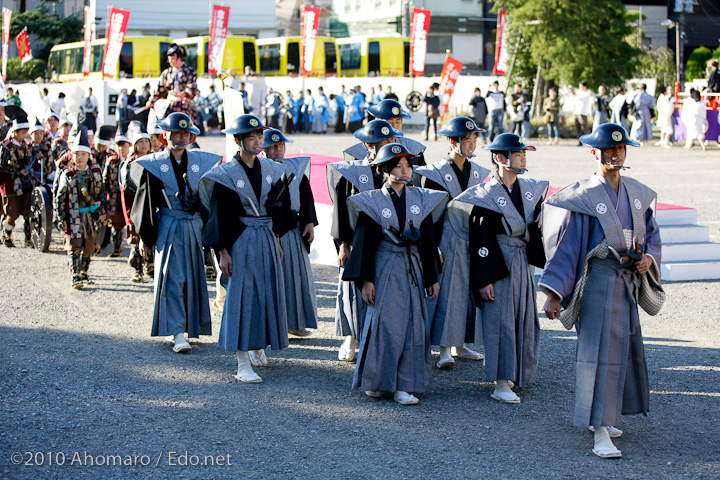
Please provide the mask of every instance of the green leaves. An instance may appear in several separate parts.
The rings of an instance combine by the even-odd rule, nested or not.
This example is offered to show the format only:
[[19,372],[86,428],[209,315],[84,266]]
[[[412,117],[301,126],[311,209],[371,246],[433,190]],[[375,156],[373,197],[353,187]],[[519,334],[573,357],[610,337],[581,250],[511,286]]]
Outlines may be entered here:
[[628,43],[627,39],[634,31],[621,0],[607,0],[600,2],[593,0],[534,0],[530,3],[523,0],[507,0],[496,3],[496,10],[507,8],[512,30],[521,31],[530,54],[530,61],[534,64],[529,70],[534,72],[541,61],[543,66],[542,74],[548,81],[576,85],[584,79],[593,89],[602,84],[613,86],[619,85],[632,76],[638,64],[637,58],[641,51]]
[[33,57],[47,60],[51,47],[56,44],[79,41],[83,40],[83,18],[79,15],[70,16],[63,18],[58,18],[50,13],[45,6],[21,13],[13,12],[11,26],[11,39],[18,35],[26,25],[29,34],[37,36],[41,41],[42,45],[32,44]]

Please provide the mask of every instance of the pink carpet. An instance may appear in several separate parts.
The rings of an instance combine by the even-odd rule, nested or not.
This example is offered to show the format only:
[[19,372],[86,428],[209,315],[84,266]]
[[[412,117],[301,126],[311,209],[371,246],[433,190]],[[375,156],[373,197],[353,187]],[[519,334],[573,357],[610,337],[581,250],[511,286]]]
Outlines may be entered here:
[[[310,182],[314,197],[316,202],[328,205],[332,205],[327,186],[326,171],[326,165],[330,163],[342,161],[342,158],[317,154],[299,154],[290,156],[311,156],[311,177]],[[657,203],[657,210],[669,210],[692,209],[692,207],[681,206],[662,203]],[[548,196],[563,188],[557,186],[549,186]]]

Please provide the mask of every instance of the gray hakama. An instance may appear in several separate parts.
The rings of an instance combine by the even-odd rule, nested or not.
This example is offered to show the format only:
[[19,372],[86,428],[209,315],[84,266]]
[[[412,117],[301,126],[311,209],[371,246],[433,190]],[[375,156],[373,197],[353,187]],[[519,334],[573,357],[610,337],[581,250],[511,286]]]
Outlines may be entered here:
[[[143,157],[132,163],[131,176],[139,186],[143,169],[162,182],[166,200],[171,205],[159,209],[159,219],[154,259],[155,273],[154,281],[155,303],[151,336],[167,336],[186,332],[190,338],[211,334],[211,318],[205,273],[203,250],[201,239],[203,222],[199,212],[191,213],[185,211],[183,203],[176,197],[178,186],[169,150]],[[195,150],[186,152],[188,157],[188,180],[193,191],[197,191],[200,178],[221,160],[220,156]],[[190,198],[186,187],[185,198]]]
[[632,125],[630,136],[633,139],[639,141],[648,141],[653,138],[652,129],[652,119],[653,115],[652,111],[655,107],[656,101],[655,97],[641,90],[633,99],[635,106],[635,120]]
[[[317,301],[313,275],[308,253],[300,231],[305,225],[298,225],[281,237],[280,242],[284,255],[282,261],[287,312],[287,326],[289,330],[302,330],[306,328],[317,328]],[[296,177],[289,186],[291,201],[291,208],[295,216],[301,209],[300,194],[300,184],[303,177],[310,178],[310,157],[295,157],[282,160],[287,176],[294,172]]]
[[284,293],[285,289],[280,255],[272,225],[272,219],[268,214],[266,204],[271,187],[283,176],[285,166],[259,156],[255,161],[261,168],[262,184],[259,202],[246,173],[238,160],[233,160],[211,170],[200,181],[200,194],[204,206],[210,211],[213,188],[217,182],[237,194],[246,213],[257,212],[257,216],[241,216],[240,220],[245,227],[228,253],[232,256],[233,270],[228,283],[218,344],[221,348],[231,351],[243,351],[263,349],[269,346],[274,350],[287,347],[287,312]]
[[[475,330],[479,331],[481,322],[470,292],[470,279],[468,245],[467,237],[463,240],[445,217],[439,247],[443,257],[443,266],[440,278],[440,293],[436,299],[428,300],[428,309],[430,317],[432,345],[437,345],[445,347],[461,346],[465,343],[475,342]],[[452,160],[444,159],[439,162],[414,169],[415,173],[439,185],[454,198],[462,193],[462,188],[451,165]],[[472,161],[467,161],[471,169],[468,188],[482,183],[491,171]]]
[[[335,323],[335,336],[350,336],[356,340],[360,339],[362,332],[366,306],[362,300],[360,291],[353,282],[342,281],[344,269],[339,267],[339,280],[336,300]],[[360,160],[354,160],[327,164],[327,172],[328,190],[336,210],[338,206],[338,199],[342,192],[337,192],[336,187],[343,177],[356,191],[363,192],[375,189],[373,174],[367,158]]]
[[[531,225],[536,222],[536,214],[548,188],[548,182],[518,178],[514,188],[519,188],[519,197],[522,202],[522,215],[510,198],[509,192],[495,177],[489,182],[467,190],[449,204],[447,216],[461,232],[461,222],[468,226],[472,209],[478,207],[499,214],[507,228],[503,227],[502,232],[483,232],[479,234],[477,244],[473,241],[472,261],[480,269],[492,269],[496,272],[478,272],[494,289],[494,301],[483,301],[480,311],[485,359],[485,380],[490,382],[500,379],[513,381],[518,388],[533,383],[536,377],[538,361],[540,328],[537,310],[534,280],[534,269],[528,260],[528,245],[531,241]],[[470,225],[470,229],[491,229],[490,218],[483,218],[478,226]],[[493,262],[502,261],[507,269],[493,268]],[[538,233],[534,239],[539,248],[541,244]],[[502,255],[502,259],[491,259],[493,255]]]
[[543,234],[549,261],[539,284],[543,290],[557,292],[563,306],[562,321],[569,330],[574,323],[578,335],[576,400],[574,423],[579,426],[618,426],[621,415],[647,413],[649,409],[649,384],[637,303],[639,275],[621,265],[609,249],[613,248],[621,255],[630,248],[633,237],[637,237],[646,254],[652,256],[655,268],[659,269],[661,247],[659,230],[654,215],[655,192],[633,179],[622,176],[618,194],[598,173],[589,179],[565,188],[548,199],[543,210]]
[[[374,258],[362,261],[374,261],[374,276],[375,294],[374,304],[367,307],[357,364],[352,387],[361,391],[380,390],[391,392],[402,391],[419,393],[425,392],[430,384],[432,367],[431,356],[423,265],[417,244],[398,245],[383,233]],[[360,212],[364,213],[385,231],[391,226],[399,230],[398,217],[386,185],[381,189],[355,195],[349,198],[350,216],[354,225]],[[441,215],[447,200],[448,194],[407,186],[404,190],[406,210],[406,220],[401,231],[407,231],[411,221],[416,228],[428,217],[437,219]],[[427,236],[432,239],[432,228],[427,226]]]

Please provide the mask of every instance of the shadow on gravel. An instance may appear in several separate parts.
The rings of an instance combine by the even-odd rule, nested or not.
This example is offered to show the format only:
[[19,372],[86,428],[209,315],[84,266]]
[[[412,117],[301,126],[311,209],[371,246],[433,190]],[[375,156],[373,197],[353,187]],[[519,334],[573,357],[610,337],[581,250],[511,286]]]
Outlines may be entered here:
[[[254,386],[234,381],[235,356],[203,337],[188,355],[176,355],[164,339],[132,339],[96,333],[0,326],[3,373],[0,386],[4,433],[0,437],[0,468],[11,478],[77,478],[81,471],[61,467],[24,468],[7,463],[13,451],[75,450],[102,453],[161,455],[169,450],[199,454],[231,454],[237,461],[230,467],[207,467],[189,472],[192,478],[315,478],[340,473],[349,478],[446,477],[450,468],[456,478],[477,478],[478,474],[507,478],[625,477],[632,478],[711,477],[720,472],[718,443],[707,440],[720,429],[717,406],[720,399],[720,350],[682,346],[674,339],[647,339],[673,343],[647,346],[651,388],[651,416],[624,418],[625,435],[617,443],[625,458],[619,462],[602,461],[590,453],[592,437],[586,430],[573,427],[574,349],[566,340],[573,332],[543,331],[538,382],[520,391],[522,405],[502,405],[489,398],[493,386],[484,381],[482,362],[459,361],[455,369],[442,372],[433,367],[433,384],[417,407],[401,407],[388,398],[372,399],[350,389],[354,365],[336,361],[337,339],[313,338],[291,341],[291,349],[268,352],[270,367],[256,369],[265,382]],[[130,473],[147,478],[161,478],[187,471],[163,461],[157,471],[119,467],[82,471],[91,478],[128,478]],[[95,321],[88,328],[98,329],[103,323]]]

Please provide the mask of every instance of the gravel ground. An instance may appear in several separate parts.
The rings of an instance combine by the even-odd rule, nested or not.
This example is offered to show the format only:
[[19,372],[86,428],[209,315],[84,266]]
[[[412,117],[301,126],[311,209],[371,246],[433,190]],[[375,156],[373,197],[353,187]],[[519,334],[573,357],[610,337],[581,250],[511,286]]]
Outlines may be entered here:
[[[623,419],[624,437],[616,442],[625,457],[618,461],[601,460],[591,453],[592,434],[573,426],[575,334],[542,317],[541,356],[537,383],[521,392],[522,405],[502,405],[489,398],[493,388],[483,381],[482,363],[464,361],[451,371],[434,370],[432,387],[417,407],[402,407],[387,398],[376,400],[349,389],[354,365],[338,362],[333,323],[336,269],[314,265],[320,317],[318,332],[309,339],[291,340],[288,350],[269,353],[270,367],[258,370],[265,382],[255,386],[233,381],[235,356],[216,347],[220,318],[214,315],[214,336],[200,338],[189,355],[174,355],[165,339],[151,338],[152,283],[132,284],[127,258],[109,259],[107,250],[92,263],[90,274],[96,283],[81,291],[73,291],[65,274],[66,258],[56,235],[50,253],[0,248],[0,364],[6,373],[0,377],[1,418],[0,439],[0,477],[9,478],[296,478],[479,478],[720,478],[720,447],[713,437],[720,429],[720,343],[718,339],[720,282],[671,283],[666,286],[668,301],[658,317],[642,315],[651,387],[651,415]],[[660,201],[696,207],[700,222],[711,226],[712,239],[720,241],[718,149],[706,152],[647,148],[630,150],[631,174],[658,191]],[[595,169],[587,151],[568,143],[528,154],[532,175],[562,186],[587,175]],[[351,142],[350,136],[297,136],[291,150],[337,155]],[[446,150],[444,142],[430,142],[428,158],[439,158]],[[220,138],[202,138],[199,143],[210,151],[222,150]],[[478,155],[488,165],[486,153]]]

